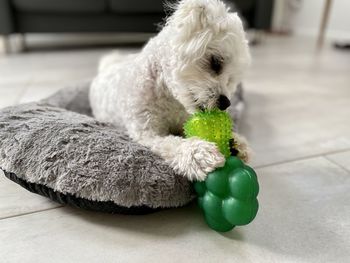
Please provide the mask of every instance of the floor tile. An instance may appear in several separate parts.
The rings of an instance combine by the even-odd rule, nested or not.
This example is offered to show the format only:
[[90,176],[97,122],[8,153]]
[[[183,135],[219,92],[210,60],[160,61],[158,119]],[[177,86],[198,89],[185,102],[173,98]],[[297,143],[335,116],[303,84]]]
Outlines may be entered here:
[[20,84],[16,85],[12,84],[4,84],[0,83],[0,109],[9,106],[11,106],[18,103],[20,98],[23,93],[24,89],[25,91],[26,84]]
[[348,262],[350,258],[350,217],[349,190],[350,178],[347,172],[322,157],[258,169],[261,191],[259,195],[260,209],[258,216],[249,226],[238,227],[231,232],[222,234],[210,230],[205,224],[198,208],[194,205],[179,209],[174,209],[143,216],[109,215],[70,208],[61,208],[0,221],[0,262],[7,262],[145,262],[318,262]]
[[[31,68],[30,73],[30,81],[25,90],[20,100],[20,103],[35,101],[46,97],[57,91],[57,90],[74,84],[87,79],[91,79],[96,75],[96,71],[99,58],[104,54],[111,52],[111,49],[99,49],[95,50],[56,51],[35,53],[27,57],[27,63],[35,57],[38,62],[40,57],[40,62]],[[121,49],[120,52],[125,53],[135,52],[135,49]]]
[[[132,216],[108,215],[69,208],[60,208],[34,213],[59,206],[44,198],[28,192],[0,175],[0,222],[0,262],[156,262],[316,262],[350,262],[350,204],[350,179],[349,172],[350,127],[348,123],[349,115],[350,54],[326,48],[320,53],[314,53],[314,42],[292,38],[268,37],[263,44],[252,48],[253,64],[244,82],[246,94],[247,107],[241,124],[241,132],[247,136],[255,152],[253,165],[259,167],[296,159],[304,159],[258,169],[261,187],[259,215],[253,223],[225,234],[219,234],[208,229],[195,205],[179,209],[165,211],[146,216]],[[0,108],[22,102],[37,100],[48,96],[64,86],[95,75],[98,58],[112,49],[97,49],[67,50],[50,50],[0,56]],[[126,53],[138,51],[134,48],[119,50]],[[311,159],[305,159],[316,155],[327,155]],[[329,153],[344,151],[333,155]]]
[[[258,242],[261,245],[285,255],[288,260],[288,255],[295,258],[294,262],[346,262],[350,260],[350,252],[348,248],[350,244],[350,202],[350,178],[349,173],[340,167],[322,157],[318,157],[259,169],[257,170],[260,181],[260,213],[257,218],[256,222],[262,230],[256,229],[262,235],[267,235]],[[277,262],[285,262],[281,257]],[[256,233],[250,233],[251,235],[255,237]]]
[[303,46],[293,45],[293,39],[270,38],[265,44],[252,48],[253,62],[251,69],[244,82],[245,86],[247,107],[240,125],[241,131],[247,138],[255,152],[254,165],[259,166],[307,157],[335,151],[350,149],[350,126],[347,121],[350,115],[349,99],[350,95],[350,76],[348,72],[350,65],[350,54],[326,48],[323,53],[316,55],[312,52],[313,42],[303,42]]
[[59,90],[67,86],[64,85],[55,83],[46,83],[44,84],[32,84],[27,87],[21,95],[20,100],[19,98],[19,103],[24,103],[38,101],[52,95]]
[[52,202],[46,198],[29,192],[13,182],[6,178],[2,171],[0,169],[0,219],[14,216],[33,212],[61,206],[59,204]]
[[350,151],[346,151],[348,152],[344,152],[328,155],[327,154],[326,158],[329,159],[335,163],[336,163],[342,167],[350,172]]
[[19,53],[17,54],[11,54],[6,56],[0,57],[0,72],[1,76],[0,80],[0,84],[21,84],[29,82],[32,78],[32,74],[33,74],[40,63],[42,59],[42,54]]
[[57,69],[44,69],[39,71],[32,74],[32,80],[30,86],[34,87],[40,85],[49,84],[60,85],[64,87],[80,80],[88,79],[92,79],[95,75],[95,70],[92,66],[91,68],[85,68],[77,70],[72,68],[64,69],[57,70]]

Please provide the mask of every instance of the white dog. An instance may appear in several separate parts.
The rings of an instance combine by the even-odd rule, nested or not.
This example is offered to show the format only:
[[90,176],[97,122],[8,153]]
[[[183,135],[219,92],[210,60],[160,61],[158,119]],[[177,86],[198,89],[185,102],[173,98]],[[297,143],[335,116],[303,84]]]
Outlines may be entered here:
[[[185,175],[191,180],[204,180],[207,174],[216,168],[224,165],[225,159],[218,149],[215,144],[195,138],[186,139],[181,137],[183,125],[191,113],[200,110],[217,107],[224,110],[231,105],[229,99],[234,91],[250,61],[250,55],[241,20],[236,13],[230,13],[224,3],[218,0],[182,0],[176,5],[174,13],[168,18],[165,25],[159,34],[150,40],[139,54],[121,57],[116,54],[112,54],[102,59],[98,75],[94,80],[91,87],[90,98],[94,116],[99,120],[113,123],[124,127],[131,138],[139,143],[148,147],[154,152],[159,155],[178,172]],[[247,160],[248,156],[247,145],[240,135],[234,134],[235,142],[240,158]]]

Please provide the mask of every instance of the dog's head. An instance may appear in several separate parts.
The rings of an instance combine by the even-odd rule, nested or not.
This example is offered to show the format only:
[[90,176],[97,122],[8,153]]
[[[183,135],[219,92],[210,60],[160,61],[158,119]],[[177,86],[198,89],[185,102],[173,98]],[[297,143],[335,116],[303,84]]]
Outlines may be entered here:
[[250,56],[247,42],[241,21],[236,13],[231,13],[225,4],[218,0],[183,0],[178,3],[172,16],[168,18],[165,28],[167,34],[171,54],[169,59],[171,66],[168,73],[170,81],[168,85],[175,98],[191,113],[199,109],[210,109],[216,107],[225,110],[230,104],[229,100],[237,85],[241,80],[243,74],[250,62]]

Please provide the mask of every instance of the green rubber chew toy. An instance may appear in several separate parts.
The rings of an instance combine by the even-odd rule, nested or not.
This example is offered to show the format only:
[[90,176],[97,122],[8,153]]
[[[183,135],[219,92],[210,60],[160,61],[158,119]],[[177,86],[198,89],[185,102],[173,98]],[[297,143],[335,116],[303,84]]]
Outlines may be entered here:
[[231,230],[236,226],[249,224],[256,216],[258,209],[258,202],[257,198],[259,187],[256,174],[252,168],[244,164],[238,157],[230,156],[230,141],[232,138],[232,131],[233,123],[228,113],[216,109],[214,110],[200,112],[193,114],[183,127],[187,138],[195,136],[207,141],[216,143],[221,152],[227,159],[224,167],[218,169],[208,174],[207,179],[202,182],[195,182],[194,187],[198,197],[199,206],[203,210],[206,222],[213,229],[220,232],[225,232]]

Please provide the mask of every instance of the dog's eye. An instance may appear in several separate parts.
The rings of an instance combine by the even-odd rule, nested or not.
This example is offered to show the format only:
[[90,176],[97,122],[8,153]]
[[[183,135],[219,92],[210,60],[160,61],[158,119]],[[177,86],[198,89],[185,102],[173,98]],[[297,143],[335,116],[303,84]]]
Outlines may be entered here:
[[210,66],[213,71],[217,74],[220,74],[222,70],[223,64],[223,59],[220,57],[213,55],[212,55],[210,59]]

